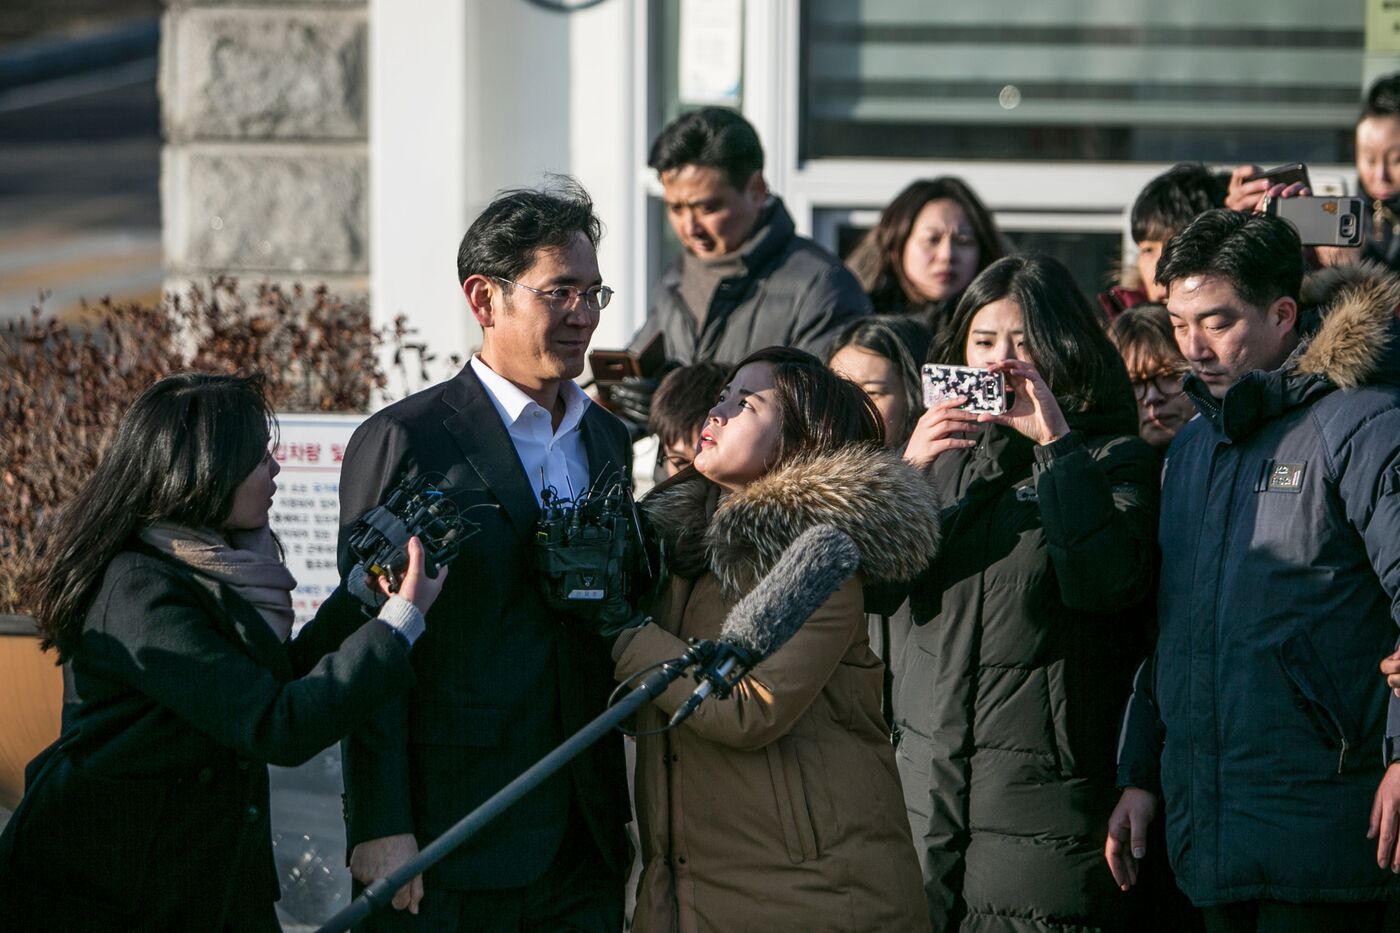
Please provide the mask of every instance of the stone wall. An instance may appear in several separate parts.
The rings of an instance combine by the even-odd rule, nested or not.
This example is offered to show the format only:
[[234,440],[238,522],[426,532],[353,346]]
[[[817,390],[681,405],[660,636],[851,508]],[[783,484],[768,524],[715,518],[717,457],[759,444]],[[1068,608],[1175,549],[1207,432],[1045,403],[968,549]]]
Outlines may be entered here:
[[167,287],[229,271],[247,280],[325,282],[342,294],[364,293],[368,280],[367,10],[365,0],[241,0],[169,0],[163,22],[160,82],[164,136],[161,188]]

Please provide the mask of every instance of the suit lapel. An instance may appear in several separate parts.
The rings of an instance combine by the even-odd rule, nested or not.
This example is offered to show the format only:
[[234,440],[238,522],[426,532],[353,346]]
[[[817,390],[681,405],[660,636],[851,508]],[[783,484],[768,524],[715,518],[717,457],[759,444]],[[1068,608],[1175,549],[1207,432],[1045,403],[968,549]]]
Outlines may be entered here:
[[605,416],[596,405],[590,405],[581,423],[582,436],[589,467],[590,486],[598,487],[600,479],[608,483],[622,478],[622,466],[614,452],[608,449],[605,432],[598,419]]
[[468,364],[444,394],[444,401],[458,410],[443,422],[466,460],[479,475],[483,482],[504,508],[514,529],[521,538],[528,541],[533,533],[539,508],[509,434],[488,394]]

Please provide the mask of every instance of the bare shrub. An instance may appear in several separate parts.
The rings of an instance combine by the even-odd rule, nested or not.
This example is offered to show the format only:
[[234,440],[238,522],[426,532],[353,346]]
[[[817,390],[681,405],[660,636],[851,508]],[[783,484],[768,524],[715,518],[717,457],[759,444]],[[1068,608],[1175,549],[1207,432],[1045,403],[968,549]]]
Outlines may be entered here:
[[386,399],[387,376],[380,361],[384,346],[392,347],[394,365],[404,369],[412,359],[420,373],[431,356],[422,343],[412,343],[402,319],[382,331],[374,329],[365,300],[341,300],[319,287],[310,290],[263,285],[245,299],[233,278],[218,278],[181,296],[171,294],[158,306],[104,302],[85,310],[82,326],[61,323],[36,308],[27,319],[8,323],[0,333],[0,559],[10,571],[0,575],[0,613],[22,612],[18,585],[33,562],[41,525],[94,470],[124,411],[144,389],[166,374],[187,370],[233,373],[263,372],[278,412],[363,412]]

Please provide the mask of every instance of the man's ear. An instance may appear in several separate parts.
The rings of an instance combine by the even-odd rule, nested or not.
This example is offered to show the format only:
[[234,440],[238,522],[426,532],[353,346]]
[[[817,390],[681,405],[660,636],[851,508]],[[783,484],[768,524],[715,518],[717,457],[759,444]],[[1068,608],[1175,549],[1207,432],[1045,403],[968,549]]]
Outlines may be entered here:
[[753,172],[745,187],[744,194],[751,200],[760,206],[768,200],[769,190],[761,170]]
[[494,325],[494,318],[499,310],[499,305],[503,300],[502,292],[495,282],[487,276],[475,274],[466,279],[462,284],[462,290],[475,319],[484,330]]
[[1287,332],[1295,330],[1298,318],[1298,307],[1295,299],[1288,296],[1281,296],[1272,303],[1266,313],[1266,319],[1272,324],[1276,324],[1281,332]]

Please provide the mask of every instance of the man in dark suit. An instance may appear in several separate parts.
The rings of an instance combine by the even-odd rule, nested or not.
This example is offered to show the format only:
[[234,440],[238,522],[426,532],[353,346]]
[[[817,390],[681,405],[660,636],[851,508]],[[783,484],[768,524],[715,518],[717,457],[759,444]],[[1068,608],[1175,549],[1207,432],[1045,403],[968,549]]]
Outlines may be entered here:
[[[340,565],[344,572],[354,560],[346,546],[349,527],[407,474],[429,474],[481,528],[464,543],[413,660],[418,682],[406,701],[391,703],[370,727],[351,735],[342,746],[352,875],[359,886],[386,875],[603,710],[612,682],[609,656],[601,638],[544,605],[530,551],[543,489],[581,493],[591,482],[624,479],[631,461],[626,431],[617,419],[589,401],[573,380],[582,371],[586,347],[612,292],[602,284],[595,254],[601,228],[586,192],[572,184],[554,191],[518,190],[500,195],[472,224],[459,249],[458,270],[465,299],[483,330],[483,348],[456,377],[385,408],[358,428],[347,449],[341,484]],[[623,828],[629,817],[621,742],[615,735],[596,745],[397,896],[367,927],[382,930],[620,930],[627,855]]]

